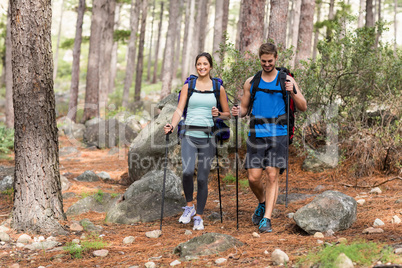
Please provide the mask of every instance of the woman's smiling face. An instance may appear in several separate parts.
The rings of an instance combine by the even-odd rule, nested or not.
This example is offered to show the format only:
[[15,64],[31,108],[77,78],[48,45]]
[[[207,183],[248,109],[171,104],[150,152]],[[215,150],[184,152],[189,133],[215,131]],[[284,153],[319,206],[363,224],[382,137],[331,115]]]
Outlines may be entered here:
[[201,56],[197,61],[196,65],[196,69],[199,77],[209,76],[210,70],[212,69],[210,64],[208,60],[205,56]]

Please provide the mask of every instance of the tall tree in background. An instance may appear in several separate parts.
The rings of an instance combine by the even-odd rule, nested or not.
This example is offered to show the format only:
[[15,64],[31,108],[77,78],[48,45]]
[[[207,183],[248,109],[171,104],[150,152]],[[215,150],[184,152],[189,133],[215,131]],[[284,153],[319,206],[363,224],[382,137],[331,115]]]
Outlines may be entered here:
[[48,234],[53,233],[66,233],[57,220],[66,220],[63,208],[59,168],[58,147],[58,134],[56,122],[55,99],[53,88],[53,63],[51,41],[51,24],[52,14],[50,1],[36,1],[12,0],[11,5],[12,46],[13,96],[15,115],[15,154],[14,203],[12,215],[13,228],[17,230]]
[[58,33],[57,42],[55,54],[54,64],[53,79],[54,80],[56,79],[58,67],[58,56],[60,43],[62,26],[62,22],[64,10],[64,0],[62,0],[61,5],[61,7],[59,21]]
[[291,45],[293,46],[294,50],[294,55],[292,59],[291,66],[293,68],[294,68],[296,59],[297,51],[299,40],[299,30],[300,18],[301,6],[302,0],[294,0],[293,20],[292,25],[292,41]]
[[169,21],[165,49],[165,56],[164,65],[162,69],[162,82],[161,99],[162,99],[171,93],[172,75],[173,74],[172,67],[174,60],[174,56],[175,40],[176,34],[175,36],[177,25],[177,17],[179,13],[179,0],[172,0],[168,3],[170,4],[169,9]]
[[86,90],[84,112],[82,120],[84,122],[94,117],[99,117],[99,78],[101,46],[102,39],[103,25],[102,10],[106,9],[107,0],[93,0],[90,40],[89,47],[88,63],[86,83]]
[[243,52],[248,51],[255,53],[257,52],[259,47],[264,40],[263,33],[263,24],[265,13],[265,0],[257,0],[253,1],[245,1],[243,2],[241,19],[242,23],[240,37],[241,35],[239,51]]
[[99,103],[100,115],[103,117],[106,113],[106,109],[108,98],[109,89],[110,81],[110,68],[111,64],[112,52],[114,40],[113,41],[114,30],[115,14],[116,0],[108,0],[104,10],[103,11],[104,24],[103,26],[101,48],[100,53],[100,59],[99,94]]
[[184,5],[184,0],[180,0],[179,9],[179,14],[177,18],[176,38],[175,44],[174,59],[173,68],[173,72],[172,76],[174,80],[177,76],[178,66],[179,68],[180,62],[180,58],[181,54],[180,53],[181,43],[182,45],[181,38],[182,20],[183,16],[182,11],[183,13]]
[[398,12],[397,14],[398,8],[398,0],[394,0],[394,54],[396,57],[397,53],[397,31],[398,33],[397,28],[398,30],[397,23],[397,16]]
[[240,0],[239,14],[239,18],[237,24],[236,39],[235,43],[235,47],[238,51],[240,49],[241,43],[240,45],[241,40],[240,36],[242,31],[243,17],[243,2],[244,4],[245,0]]
[[196,24],[198,28],[197,32],[198,42],[196,43],[198,46],[194,52],[196,54],[203,52],[204,52],[205,46],[205,42],[207,31],[208,26],[209,0],[199,0],[199,5],[197,9],[197,15]]
[[229,21],[229,10],[230,0],[223,0],[223,10],[222,23],[223,39],[222,41],[226,43],[226,39],[225,36],[227,36],[228,25]]
[[298,39],[300,42],[298,46],[298,52],[296,58],[296,65],[302,60],[307,60],[311,57],[312,49],[312,36],[313,32],[315,4],[315,0],[302,0],[300,20],[299,31],[299,37]]
[[[335,8],[335,0],[330,0],[329,5],[328,20],[330,23],[333,22],[333,21],[335,17],[334,6]],[[329,24],[327,24],[326,38],[329,42],[332,38],[332,26]]]
[[153,76],[152,83],[156,83],[157,78],[158,64],[159,52],[161,36],[162,27],[163,17],[164,6],[164,2],[162,0],[161,5],[160,17],[158,27],[158,34],[155,47],[155,51],[154,66]]
[[219,45],[222,43],[223,39],[223,16],[224,8],[223,10],[224,0],[216,0],[215,3],[215,15],[214,26],[213,45],[213,49],[212,53],[214,60],[219,64],[220,60],[218,56]]
[[286,48],[286,39],[287,23],[288,7],[289,3],[288,0],[270,0],[270,15],[268,31],[268,40],[274,40],[275,44],[279,47]]
[[150,32],[151,32],[149,45],[150,44],[148,56],[147,71],[147,79],[145,80],[150,81],[151,79],[151,71],[152,53],[153,36],[154,30],[155,12],[156,4],[156,0],[153,1],[152,12],[152,19],[151,28]]
[[130,37],[128,45],[128,51],[126,68],[126,72],[124,81],[124,85],[122,103],[122,107],[128,107],[129,95],[130,90],[132,83],[135,67],[136,51],[138,26],[140,9],[141,5],[141,0],[132,0],[131,4],[130,15],[130,31],[131,29]]
[[77,11],[77,18],[75,35],[73,53],[72,74],[71,79],[70,92],[69,107],[69,111],[67,116],[74,122],[76,122],[76,118],[78,102],[79,84],[80,60],[81,53],[82,33],[83,19],[86,7],[85,0],[79,0]]
[[365,6],[366,0],[360,0],[359,7],[358,25],[358,28],[362,28],[364,25],[364,20]]
[[373,3],[373,0],[366,0],[366,22],[365,26],[368,27],[374,27],[375,23],[374,22]]
[[[113,93],[115,86],[115,82],[117,71],[117,67],[118,47],[118,41],[114,39],[113,45],[112,52],[110,69],[109,88],[109,93]],[[114,31],[118,30],[120,25],[120,19],[122,3],[120,2],[116,2],[115,14]]]
[[[376,21],[381,22],[382,20],[382,9],[381,0],[378,0],[377,5],[377,12],[378,20]],[[379,30],[377,30],[375,45],[375,47],[378,47],[379,42],[381,35],[381,31]]]
[[185,21],[184,36],[182,52],[181,76],[181,80],[184,81],[188,75],[190,62],[189,61],[190,53],[192,42],[191,43],[192,32],[194,25],[194,18],[193,14],[195,9],[195,1],[193,0],[187,0],[186,2]]
[[5,65],[5,75],[6,97],[5,111],[6,121],[6,126],[9,128],[14,128],[14,118],[13,97],[13,85],[12,78],[13,80],[12,67],[12,52],[11,29],[11,22],[10,18],[11,14],[11,9],[10,11],[11,6],[9,4],[7,18],[6,38]]
[[[314,35],[313,52],[313,61],[315,61],[317,56],[317,47],[319,39],[319,35],[320,31],[319,27],[315,26],[314,29]],[[316,1],[317,9],[316,7],[317,13],[317,22],[318,24],[321,20],[321,14],[322,0],[318,0]]]
[[145,36],[146,26],[147,14],[148,4],[148,0],[143,0],[142,2],[141,15],[141,25],[140,36],[138,52],[138,58],[137,62],[135,88],[134,101],[136,102],[140,101],[140,97],[142,81],[143,68],[144,50]]

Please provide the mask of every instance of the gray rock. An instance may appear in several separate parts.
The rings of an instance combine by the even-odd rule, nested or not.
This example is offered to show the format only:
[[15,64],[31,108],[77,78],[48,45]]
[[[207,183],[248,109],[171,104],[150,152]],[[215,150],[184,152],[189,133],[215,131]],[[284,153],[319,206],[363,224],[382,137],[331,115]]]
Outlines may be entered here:
[[364,234],[376,234],[383,233],[384,231],[383,229],[379,228],[370,227],[365,229],[361,232]]
[[70,230],[74,232],[80,232],[84,230],[84,229],[79,223],[75,222],[70,225]]
[[67,192],[62,194],[64,200],[65,199],[73,198],[77,195],[75,193],[71,192]]
[[303,170],[306,171],[317,172],[321,172],[327,169],[331,169],[336,167],[338,163],[338,150],[337,146],[333,146],[327,145],[314,151],[310,150],[308,155],[304,161],[302,167]]
[[93,255],[96,257],[106,257],[108,255],[109,251],[105,249],[100,249],[102,250],[97,250],[93,252]]
[[102,119],[98,117],[95,117],[91,119],[86,121],[85,123],[85,127],[89,127],[97,124],[101,121],[102,121]]
[[314,198],[314,200],[305,206],[301,208],[295,213],[294,218],[297,225],[309,234],[313,234],[316,232],[325,232],[330,229],[335,232],[347,229],[351,226],[356,219],[357,209],[357,203],[353,198],[337,191],[326,191]]
[[69,139],[79,140],[77,141],[82,140],[85,128],[85,125],[81,124],[77,124],[72,121],[67,117],[64,117],[58,120],[58,128],[59,130],[65,132],[63,133],[69,137]]
[[116,120],[112,118],[105,121],[101,121],[93,125],[88,126],[85,131],[84,136],[84,141],[87,145],[91,145],[95,146],[99,148],[109,148],[120,145],[128,145],[134,140],[137,135],[127,124],[123,124]]
[[[124,194],[124,200],[119,203],[115,203],[108,211],[106,217],[106,221],[109,222],[128,224],[136,223],[140,221],[147,222],[161,219],[160,218],[160,214],[164,171],[151,171],[144,176],[141,180],[135,182],[128,188]],[[182,212],[181,207],[185,205],[185,201],[181,193],[182,189],[182,184],[181,179],[177,177],[174,173],[167,169],[166,178],[166,182],[164,206],[164,215],[165,217],[177,215]]]
[[279,249],[275,249],[271,255],[271,258],[275,266],[276,265],[284,265],[284,264],[289,262],[289,258],[287,254],[281,250]]
[[96,174],[96,175],[104,181],[110,181],[112,178],[111,177],[107,172],[103,171]]
[[[309,194],[293,193],[289,193],[288,196],[288,203],[296,202],[301,201],[303,201],[309,198],[316,196],[316,195]],[[286,195],[282,194],[280,195],[278,195],[277,202],[277,204],[285,204]]]
[[124,111],[115,115],[114,118],[120,122],[124,124],[126,124],[134,130],[134,132],[138,133],[139,132],[142,130],[141,123],[137,120],[136,116],[126,111]]
[[135,237],[131,236],[127,236],[129,237],[125,237],[123,240],[123,244],[131,244],[135,241]]
[[148,268],[155,268],[156,266],[157,265],[153,262],[147,262],[146,264],[145,262],[145,267]]
[[0,241],[9,242],[11,240],[9,235],[7,233],[3,232],[0,231]]
[[13,180],[14,182],[13,176],[6,176],[1,180],[0,181],[0,192],[8,190],[13,188]]
[[118,199],[118,197],[112,197],[111,194],[107,193],[94,193],[96,194],[92,195],[80,200],[71,206],[70,206],[66,212],[67,216],[78,215],[91,211],[102,213],[107,212],[111,206],[112,207],[115,204]]
[[[166,123],[171,121],[172,116],[176,109],[177,105],[177,100],[172,99],[167,106],[165,105],[158,117],[150,122],[139,134],[131,144],[128,155],[129,165],[129,183],[131,183],[138,180],[147,173],[152,170],[160,170],[163,168],[164,162],[166,143],[166,136],[163,131],[163,128]],[[177,128],[169,137],[168,153],[169,167],[174,173],[180,177],[182,172],[181,159],[181,153],[180,146],[178,146],[177,135]]]
[[215,260],[215,264],[219,265],[224,263],[228,260],[225,258],[219,258]]
[[26,248],[30,250],[42,250],[51,249],[57,246],[58,246],[59,242],[55,241],[43,241],[41,242],[35,242],[31,244],[25,246],[24,248]]
[[158,238],[162,235],[162,231],[160,230],[155,230],[147,232],[144,234],[149,238]]
[[11,166],[12,167],[8,166],[0,166],[0,180],[7,176],[15,177],[14,176],[14,172],[15,168]]
[[182,263],[178,260],[176,260],[172,262],[171,261],[170,266],[172,266],[180,265]]
[[86,219],[83,219],[79,222],[81,226],[82,226],[85,231],[90,232],[100,232],[104,229],[100,226],[97,226],[93,224],[90,220],[85,218]]
[[61,148],[60,148],[59,152],[59,156],[66,156],[72,154],[77,154],[81,152],[75,147],[63,147]]
[[26,244],[31,242],[32,240],[32,239],[29,235],[25,234],[22,234],[22,236],[21,234],[17,240],[17,243],[21,243]]
[[352,260],[347,257],[344,253],[340,253],[336,260],[335,261],[335,267],[338,268],[353,268],[354,266]]
[[92,171],[88,170],[90,171],[86,171],[78,176],[76,179],[78,181],[92,182],[99,181],[99,177]]
[[225,251],[236,246],[242,246],[243,243],[231,236],[225,234],[213,233],[207,233],[200,236],[194,238],[184,243],[179,244],[174,250],[174,254],[179,254],[180,257],[184,258],[187,256],[199,256],[214,255],[220,252]]
[[374,227],[382,226],[385,225],[383,221],[377,218],[377,220],[376,218],[373,224]]
[[62,191],[66,191],[71,187],[71,183],[69,181],[65,176],[61,175],[60,178],[61,185],[62,187]]

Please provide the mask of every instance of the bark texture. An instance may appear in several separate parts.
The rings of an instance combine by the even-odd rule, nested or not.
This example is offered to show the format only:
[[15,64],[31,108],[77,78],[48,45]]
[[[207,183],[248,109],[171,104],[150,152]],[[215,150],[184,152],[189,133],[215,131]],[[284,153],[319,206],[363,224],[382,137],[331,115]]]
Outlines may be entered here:
[[47,0],[35,1],[16,0],[11,1],[12,39],[13,48],[12,59],[15,118],[15,176],[13,218],[13,228],[23,231],[30,231],[38,233],[66,233],[57,220],[65,220],[61,191],[58,154],[58,137],[55,110],[55,98],[53,88],[53,64],[51,42],[51,2]]
[[299,36],[298,41],[299,39],[298,51],[296,59],[296,65],[302,60],[307,60],[311,57],[312,49],[312,39],[314,22],[315,0],[302,0],[300,20],[299,31]]
[[139,48],[137,64],[136,79],[135,88],[135,92],[134,101],[136,102],[140,101],[140,97],[142,80],[143,69],[144,49],[145,36],[146,26],[147,14],[148,4],[147,0],[143,0],[141,12],[141,27],[139,44]]
[[162,27],[163,17],[164,6],[164,2],[161,2],[161,8],[159,21],[158,28],[158,36],[156,41],[155,50],[154,67],[152,83],[156,83],[157,77],[159,52],[160,43]]
[[67,116],[74,122],[76,122],[77,107],[78,103],[79,83],[80,61],[81,52],[82,36],[83,19],[85,11],[86,5],[85,0],[79,0],[79,3],[77,11],[77,17],[75,37],[73,52],[72,74],[71,81],[70,90],[69,111]]
[[263,33],[263,29],[264,25],[263,23],[265,14],[265,0],[257,0],[253,1],[243,1],[241,20],[242,24],[241,26],[240,41],[240,45],[239,50],[242,52],[249,51],[255,53],[257,53],[259,47],[262,43],[264,39]]
[[366,0],[366,27],[374,27],[374,19],[373,4],[373,0]]
[[11,16],[10,7],[9,5],[7,19],[6,40],[6,44],[5,67],[5,75],[6,97],[5,114],[6,118],[6,126],[9,128],[14,128],[14,119],[13,96],[13,89],[12,58],[12,54],[11,31],[11,22],[10,18]]
[[286,46],[287,17],[288,13],[288,9],[289,1],[287,0],[271,0],[270,3],[271,7],[270,8],[270,15],[268,31],[268,40],[273,40],[275,44],[279,47],[285,48]]

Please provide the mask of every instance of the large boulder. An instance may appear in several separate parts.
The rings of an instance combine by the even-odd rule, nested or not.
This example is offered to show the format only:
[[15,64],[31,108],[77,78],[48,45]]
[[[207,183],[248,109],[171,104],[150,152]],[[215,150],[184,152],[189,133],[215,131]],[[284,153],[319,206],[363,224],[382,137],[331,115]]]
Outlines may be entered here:
[[176,130],[171,134],[169,136],[169,144],[166,143],[166,135],[164,134],[163,127],[168,123],[170,123],[177,106],[177,94],[171,94],[163,100],[164,104],[158,107],[163,107],[161,113],[144,128],[135,139],[131,145],[128,153],[129,175],[129,183],[135,182],[151,170],[162,170],[164,163],[166,146],[168,146],[168,152],[169,168],[179,176],[181,176],[181,155],[180,146],[178,146],[177,134]]
[[12,188],[13,187],[14,175],[14,167],[0,166],[0,192],[3,191],[5,191]]
[[294,219],[297,225],[309,234],[313,234],[317,232],[325,232],[329,230],[335,231],[346,230],[353,224],[356,219],[357,211],[357,203],[353,198],[337,191],[326,191],[315,197],[313,201],[300,209],[294,214]]
[[305,171],[319,172],[323,172],[324,170],[329,169],[335,168],[338,164],[339,156],[338,151],[338,147],[333,145],[327,145],[315,150],[309,150],[308,154],[306,158],[303,163],[302,168]]
[[87,197],[82,199],[70,206],[66,212],[66,215],[70,216],[73,215],[79,215],[91,211],[95,212],[102,213],[106,212],[110,207],[114,205],[118,199],[117,196],[113,197],[110,195],[112,194],[99,192]]
[[121,123],[114,118],[106,120],[102,120],[94,124],[88,126],[85,131],[84,136],[84,142],[89,146],[95,146],[99,148],[110,148],[116,146],[127,145],[131,143],[137,135],[127,124]]
[[187,256],[199,256],[214,255],[220,252],[225,251],[236,246],[242,246],[243,243],[231,236],[225,234],[213,233],[207,233],[200,236],[194,238],[184,243],[179,244],[174,250],[174,254],[178,254],[180,257],[184,258]]
[[85,129],[85,125],[73,122],[72,120],[67,117],[63,117],[57,120],[58,129],[64,133],[71,140],[76,141],[78,141],[73,143],[77,144],[80,144],[80,142],[83,138],[84,133]]
[[[106,217],[106,221],[115,223],[128,224],[136,223],[140,221],[144,222],[148,222],[160,219],[161,213],[161,205],[162,197],[164,172],[156,170],[148,173],[142,178],[130,185],[124,194],[122,202],[113,205],[108,211]],[[164,209],[164,216],[173,216],[178,214],[182,211],[181,207],[185,205],[185,200],[181,193],[182,191],[182,186],[181,179],[168,169],[166,175]]]

